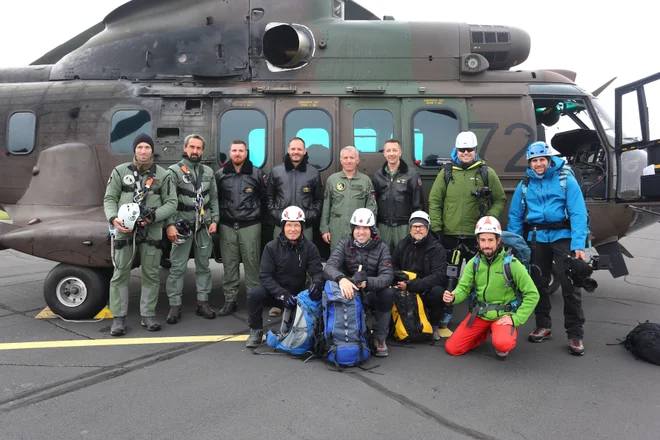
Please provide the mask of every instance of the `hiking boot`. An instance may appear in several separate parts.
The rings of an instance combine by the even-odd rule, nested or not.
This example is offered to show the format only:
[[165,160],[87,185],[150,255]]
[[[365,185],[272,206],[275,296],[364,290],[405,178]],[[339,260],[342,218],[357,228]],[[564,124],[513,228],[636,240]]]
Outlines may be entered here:
[[386,345],[385,340],[375,339],[375,356],[380,357],[384,357],[388,356],[388,349]]
[[181,319],[182,315],[181,308],[181,306],[170,306],[169,312],[167,316],[166,321],[168,324],[174,324],[178,323]]
[[263,330],[261,329],[250,329],[250,334],[246,342],[246,348],[257,348],[261,345],[263,338]]
[[581,339],[574,337],[575,338],[571,338],[568,340],[569,348],[569,353],[578,356],[584,355],[584,347]]
[[439,328],[447,328],[451,320],[452,316],[452,314],[447,313],[443,313],[442,319],[441,320],[439,324]]
[[506,360],[509,354],[509,352],[501,352],[497,350],[495,350],[495,354],[497,359],[500,360]]
[[236,302],[226,302],[223,306],[217,313],[218,316],[226,316],[231,314],[236,311],[238,307]]
[[531,343],[532,342],[538,343],[543,341],[543,340],[552,338],[552,336],[551,329],[547,328],[537,328],[529,335],[528,339]]
[[205,318],[206,319],[214,319],[216,316],[216,312],[212,309],[207,301],[202,301],[198,302],[197,307],[196,314]]
[[433,326],[433,330],[432,339],[433,341],[437,341],[441,340],[441,337],[439,333],[439,328],[435,326]]
[[161,325],[160,324],[156,319],[156,318],[152,316],[147,317],[142,315],[141,320],[141,325],[147,329],[149,331],[157,331],[161,329]]
[[110,335],[115,336],[120,336],[125,334],[125,325],[124,323],[125,317],[115,317],[114,316],[113,321],[111,326]]
[[271,317],[277,317],[281,315],[282,311],[280,308],[276,307],[272,307],[270,310],[268,315]]

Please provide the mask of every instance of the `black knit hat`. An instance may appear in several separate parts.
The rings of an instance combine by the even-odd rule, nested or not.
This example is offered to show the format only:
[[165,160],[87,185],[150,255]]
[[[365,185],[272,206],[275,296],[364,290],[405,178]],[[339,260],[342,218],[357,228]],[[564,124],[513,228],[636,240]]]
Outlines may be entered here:
[[154,142],[152,138],[148,135],[143,133],[135,137],[134,141],[133,142],[133,151],[135,152],[136,148],[140,143],[145,142],[151,146],[151,147],[153,153],[154,147]]

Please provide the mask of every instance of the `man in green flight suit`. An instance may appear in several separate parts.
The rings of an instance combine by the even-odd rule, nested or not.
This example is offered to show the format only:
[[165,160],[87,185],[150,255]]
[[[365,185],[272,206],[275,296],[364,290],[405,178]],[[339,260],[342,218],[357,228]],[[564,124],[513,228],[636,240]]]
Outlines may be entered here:
[[113,228],[113,234],[111,250],[114,267],[113,277],[110,282],[110,311],[114,317],[110,334],[115,337],[125,334],[125,318],[128,312],[128,293],[131,268],[136,249],[140,251],[141,275],[141,297],[140,306],[141,324],[149,331],[161,330],[155,312],[160,286],[159,271],[163,223],[176,211],[177,202],[176,193],[169,174],[165,169],[153,163],[153,155],[154,143],[151,137],[145,134],[140,134],[134,139],[133,148],[135,155],[132,162],[119,165],[111,172],[104,198],[104,209],[106,217]]
[[347,221],[358,208],[369,208],[376,217],[377,211],[375,192],[372,181],[367,175],[360,173],[357,169],[359,162],[359,152],[354,146],[346,146],[340,152],[340,162],[342,166],[342,171],[332,174],[327,180],[325,188],[323,206],[320,224],[320,230],[323,240],[330,245],[331,252],[341,240],[351,236],[350,222]]
[[201,163],[202,156],[205,146],[205,141],[200,135],[192,134],[185,138],[183,159],[177,164],[171,165],[169,169],[172,181],[176,188],[178,199],[178,207],[174,215],[168,219],[167,237],[173,243],[170,255],[171,267],[166,287],[170,308],[166,322],[175,325],[182,317],[181,311],[183,283],[191,248],[194,250],[196,273],[197,305],[196,314],[207,319],[214,319],[217,315],[208,303],[212,282],[209,260],[213,251],[212,234],[216,234],[219,215],[217,187],[213,169]]

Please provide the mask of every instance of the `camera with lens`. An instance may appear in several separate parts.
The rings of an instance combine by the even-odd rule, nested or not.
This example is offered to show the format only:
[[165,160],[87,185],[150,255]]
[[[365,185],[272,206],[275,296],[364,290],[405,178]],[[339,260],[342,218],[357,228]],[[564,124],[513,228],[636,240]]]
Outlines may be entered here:
[[481,187],[476,190],[472,191],[471,194],[479,199],[488,199],[490,198],[492,194],[492,190],[488,187]]
[[566,274],[576,287],[584,288],[589,293],[593,292],[598,286],[597,282],[591,278],[593,271],[603,268],[600,260],[596,257],[592,258],[591,264],[580,259],[569,256],[565,261]]

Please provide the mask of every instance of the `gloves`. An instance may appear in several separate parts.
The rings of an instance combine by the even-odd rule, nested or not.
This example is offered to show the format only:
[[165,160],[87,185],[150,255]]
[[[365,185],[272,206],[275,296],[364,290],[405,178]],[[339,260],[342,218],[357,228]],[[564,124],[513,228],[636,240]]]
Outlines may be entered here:
[[143,209],[141,213],[141,215],[142,219],[148,223],[153,223],[155,220],[155,211],[154,207],[149,209]]
[[311,285],[308,289],[310,299],[314,301],[318,301],[321,299],[322,295],[322,287],[320,287],[316,285]]
[[352,278],[354,284],[357,285],[363,282],[367,282],[368,278],[367,277],[367,273],[363,270],[364,271],[359,271],[354,274]]
[[285,301],[284,307],[290,309],[295,309],[297,305],[297,301],[295,296],[291,295],[288,295]]
[[403,281],[407,281],[409,280],[409,276],[404,271],[398,270],[396,271],[394,271],[394,281],[397,282]]

